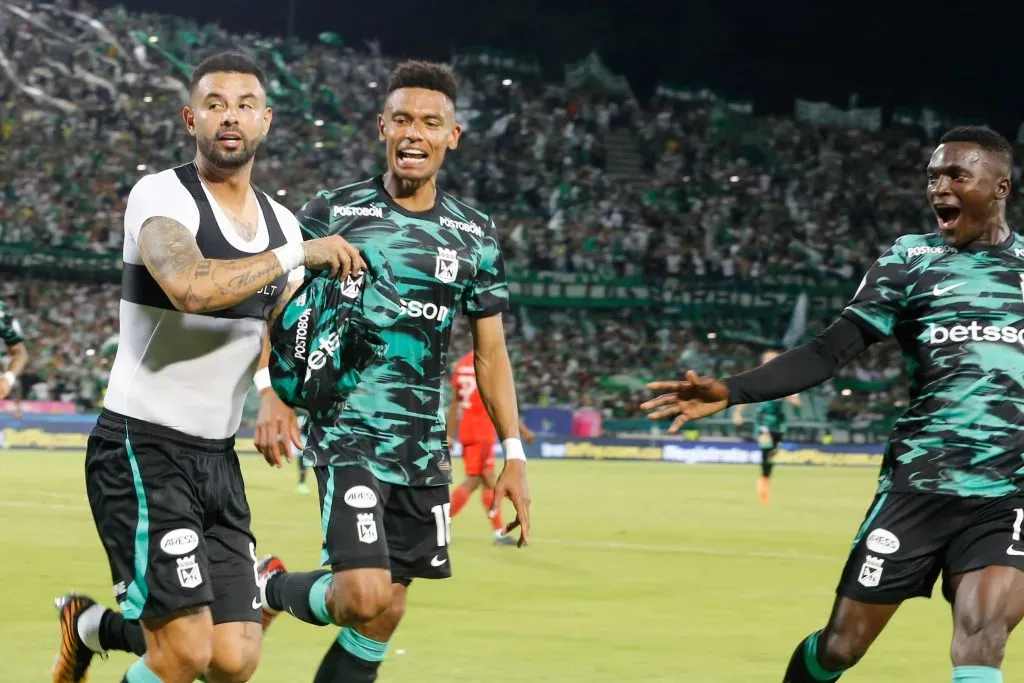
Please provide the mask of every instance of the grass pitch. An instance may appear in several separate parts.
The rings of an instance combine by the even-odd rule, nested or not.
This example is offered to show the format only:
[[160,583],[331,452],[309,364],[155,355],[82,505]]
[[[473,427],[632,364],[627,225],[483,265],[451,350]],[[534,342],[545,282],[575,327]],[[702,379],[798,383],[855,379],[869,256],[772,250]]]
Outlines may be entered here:
[[[847,549],[872,498],[876,472],[872,469],[778,467],[771,505],[758,506],[755,494],[756,467],[635,462],[530,461],[534,525],[532,545],[524,550],[492,546],[478,495],[453,522],[453,580],[413,582],[408,611],[379,676],[382,682],[612,682],[778,683],[796,642],[824,624]],[[4,451],[0,452],[0,639],[3,655],[0,683],[45,683],[59,636],[51,599],[74,587],[109,605],[113,602],[108,568],[87,507],[81,454]],[[862,663],[842,680],[854,683],[923,683],[949,680],[950,611],[936,588],[934,599],[908,602]],[[292,569],[313,569],[319,557],[319,522],[316,497],[296,494],[294,470],[269,470],[258,457],[244,457],[244,467],[260,552],[279,553]],[[337,630],[312,627],[284,615],[269,630],[255,683],[308,683]],[[94,660],[90,682],[118,681],[131,660],[116,654],[106,661]],[[1011,639],[1004,671],[1008,682],[1024,678],[1024,650]]]

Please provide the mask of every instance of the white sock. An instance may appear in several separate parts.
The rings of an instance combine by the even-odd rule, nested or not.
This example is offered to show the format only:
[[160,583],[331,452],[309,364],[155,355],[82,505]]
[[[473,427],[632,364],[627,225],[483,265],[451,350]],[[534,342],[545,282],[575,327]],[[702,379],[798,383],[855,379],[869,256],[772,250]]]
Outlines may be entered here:
[[94,604],[86,609],[78,616],[77,623],[77,631],[80,639],[91,651],[98,653],[103,653],[99,638],[99,629],[102,618],[107,608],[98,604]]
[[498,529],[493,531],[495,538],[502,538],[504,535],[503,530]]

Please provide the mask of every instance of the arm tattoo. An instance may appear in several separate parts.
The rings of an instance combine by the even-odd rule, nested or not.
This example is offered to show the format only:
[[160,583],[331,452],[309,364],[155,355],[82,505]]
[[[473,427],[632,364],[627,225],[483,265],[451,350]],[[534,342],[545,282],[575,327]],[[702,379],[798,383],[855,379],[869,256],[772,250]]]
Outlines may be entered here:
[[301,282],[291,282],[287,284],[282,294],[271,311],[268,317],[268,328],[272,327],[277,318],[282,312],[301,284]]
[[154,278],[179,310],[198,313],[227,308],[246,299],[281,274],[280,262],[272,252],[266,252],[251,257],[229,260],[205,259],[191,231],[176,221],[163,217],[154,217],[144,223],[139,235],[138,246],[144,262]]

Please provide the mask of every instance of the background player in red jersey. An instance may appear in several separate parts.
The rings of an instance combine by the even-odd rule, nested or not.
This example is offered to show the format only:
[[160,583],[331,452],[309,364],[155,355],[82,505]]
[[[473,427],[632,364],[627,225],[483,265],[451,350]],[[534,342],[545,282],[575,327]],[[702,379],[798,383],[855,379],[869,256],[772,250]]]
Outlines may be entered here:
[[[495,534],[495,543],[503,545],[517,545],[517,540],[506,535],[500,512],[500,500],[495,502],[494,489],[496,481],[494,448],[497,440],[497,433],[484,406],[477,388],[474,359],[472,350],[458,362],[452,376],[453,399],[449,407],[447,418],[447,438],[450,450],[457,438],[462,447],[465,478],[453,492],[451,498],[450,516],[454,518],[479,486],[483,483],[482,501]],[[534,434],[520,421],[520,435],[528,445],[534,442]]]

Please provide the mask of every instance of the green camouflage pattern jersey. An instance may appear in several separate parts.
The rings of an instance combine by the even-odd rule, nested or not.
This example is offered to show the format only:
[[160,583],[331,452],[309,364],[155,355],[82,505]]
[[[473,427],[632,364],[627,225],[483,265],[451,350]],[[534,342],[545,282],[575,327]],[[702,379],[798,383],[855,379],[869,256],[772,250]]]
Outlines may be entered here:
[[24,338],[22,329],[19,323],[4,303],[0,302],[0,337],[8,347],[24,342]]
[[271,353],[268,368],[274,391],[288,406],[306,411],[318,423],[327,424],[337,419],[343,411],[347,398],[362,379],[362,373],[367,367],[382,360],[385,354],[386,342],[380,337],[380,331],[394,324],[400,315],[401,302],[388,264],[376,248],[367,248],[362,251],[368,270],[355,277],[349,275],[344,281],[324,273],[304,282],[296,291],[270,329]]
[[779,400],[764,402],[758,405],[757,411],[755,415],[755,429],[764,428],[770,432],[781,433],[785,432],[786,426],[786,418],[784,410],[785,399],[779,399]]
[[879,492],[924,492],[962,496],[996,497],[1019,492],[1024,481],[1024,244],[1016,233],[999,245],[953,248],[944,244],[938,234],[901,237],[869,270],[843,316],[880,338],[894,336],[902,350],[910,380],[909,406],[895,424],[886,449],[880,475]]
[[440,190],[434,209],[415,214],[394,203],[379,177],[330,191],[322,191],[296,214],[306,240],[338,233],[359,249],[377,247],[389,265],[401,300],[401,312],[395,324],[379,333],[387,345],[383,360],[368,367],[347,400],[339,419],[329,425],[310,421],[305,457],[316,465],[363,466],[382,481],[405,486],[437,486],[451,483],[451,463],[447,445],[443,396],[449,338],[457,307],[471,317],[485,317],[508,310],[508,291],[496,229],[490,218]]

